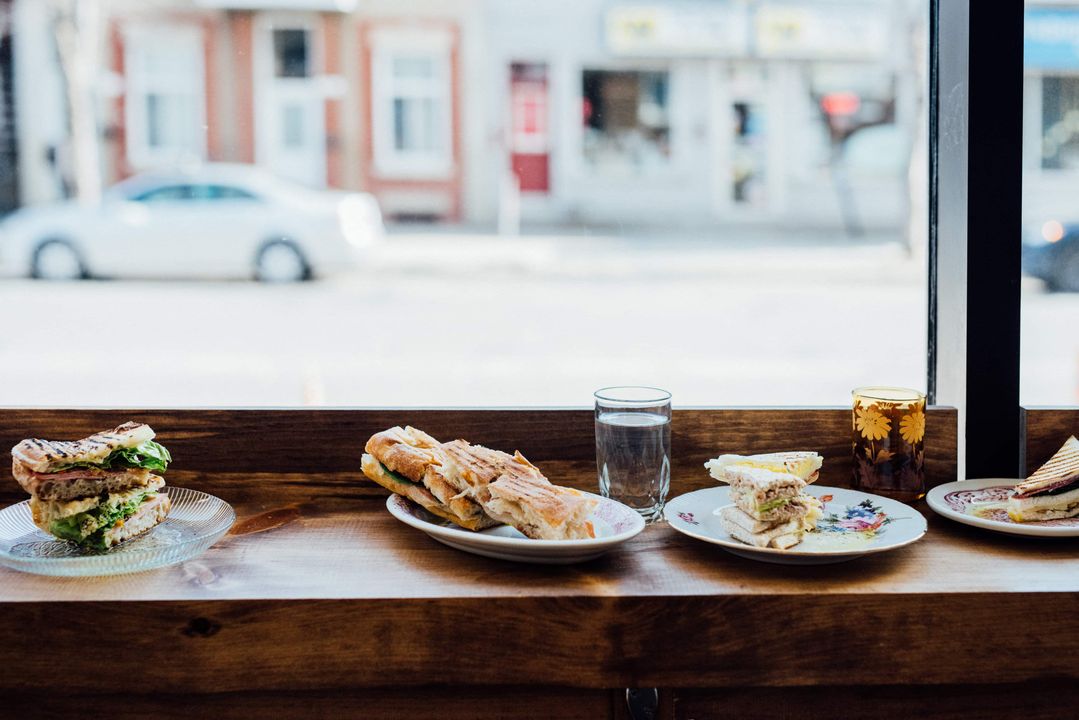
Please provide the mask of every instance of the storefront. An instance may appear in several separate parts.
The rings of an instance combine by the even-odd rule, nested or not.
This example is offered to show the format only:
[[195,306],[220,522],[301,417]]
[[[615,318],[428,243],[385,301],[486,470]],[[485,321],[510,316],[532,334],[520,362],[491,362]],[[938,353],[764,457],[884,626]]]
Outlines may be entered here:
[[[693,227],[718,220],[744,222],[776,219],[829,226],[858,211],[861,225],[899,225],[911,137],[880,139],[898,155],[889,166],[837,180],[837,148],[864,126],[892,127],[918,111],[911,48],[889,44],[889,23],[904,10],[894,2],[819,5],[795,2],[692,2],[641,4],[590,2],[555,3],[555,8],[511,0],[488,7],[485,43],[492,58],[495,96],[488,108],[501,119],[501,146],[488,163],[491,183],[512,170],[521,190],[523,218],[536,221],[674,223]],[[880,159],[875,147],[863,152]]]

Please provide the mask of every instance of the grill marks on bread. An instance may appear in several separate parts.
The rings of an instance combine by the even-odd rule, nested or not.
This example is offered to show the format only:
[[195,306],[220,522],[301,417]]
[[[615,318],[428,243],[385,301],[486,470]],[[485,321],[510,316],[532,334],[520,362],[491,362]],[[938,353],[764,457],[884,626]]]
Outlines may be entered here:
[[36,438],[24,439],[12,449],[12,457],[30,470],[40,473],[55,472],[77,462],[97,463],[103,460],[116,450],[124,448],[133,448],[154,437],[154,431],[145,423],[127,422],[109,431],[97,433],[82,439],[73,441],[53,441]]
[[1057,492],[1079,482],[1079,439],[1072,435],[1054,455],[1025,481],[1016,485],[1014,497],[1021,499],[1039,495]]

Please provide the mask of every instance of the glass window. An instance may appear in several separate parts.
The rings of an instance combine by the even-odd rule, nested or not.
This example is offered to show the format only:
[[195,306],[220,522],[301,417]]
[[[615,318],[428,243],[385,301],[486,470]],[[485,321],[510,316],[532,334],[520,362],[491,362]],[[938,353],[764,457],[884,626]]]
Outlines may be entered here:
[[131,68],[126,91],[127,153],[131,165],[137,168],[163,165],[203,158],[205,149],[203,37],[197,28],[185,26],[167,29],[159,26],[135,25],[126,34],[125,67]]
[[400,36],[389,30],[379,35],[374,48],[373,73],[374,101],[376,105],[374,154],[376,163],[381,171],[397,175],[424,177],[444,175],[452,165],[450,127],[451,90],[447,54],[440,49],[440,36],[424,34]]
[[[113,204],[124,233],[48,205],[72,197],[94,208],[94,182],[104,190],[133,175],[132,188],[195,185],[179,219],[155,228],[146,253],[184,250],[167,258],[117,252],[89,270],[118,282],[64,288],[28,281],[0,284],[0,306],[62,310],[92,289],[95,303],[142,304],[168,327],[172,349],[153,363],[120,367],[89,330],[68,340],[83,349],[76,364],[57,361],[45,331],[20,343],[21,352],[0,360],[0,389],[8,403],[122,406],[243,405],[483,406],[588,405],[596,387],[648,383],[670,389],[678,405],[846,405],[852,386],[886,384],[926,389],[928,0],[728,0],[431,2],[427,0],[368,0],[364,2],[162,2],[99,2],[101,53],[85,68],[92,81],[78,90],[94,102],[70,106],[56,37],[39,3],[21,3],[27,36],[13,45],[14,96],[19,147],[20,203],[53,219],[72,217],[71,237],[136,243],[148,231],[138,207]],[[287,236],[310,266],[309,288],[254,284],[261,246]],[[1063,105],[1034,119],[1034,168],[1046,188],[1070,170],[1041,166],[1042,128],[1069,122]],[[1075,354],[1061,330],[1052,350],[1055,374],[1074,380]],[[3,244],[5,268],[28,277],[33,253],[16,256]],[[1029,71],[1049,80],[1079,78],[1079,71],[1057,66]],[[176,162],[183,170],[139,178],[140,172]],[[297,264],[281,262],[260,277],[287,275]],[[1064,296],[1038,292],[1046,313]],[[1077,186],[1060,182],[1063,201]]]
[[1024,150],[1023,207],[1023,264],[1021,344],[1021,402],[1025,405],[1079,404],[1079,286],[1079,53],[1079,3],[1048,5],[1027,3],[1025,26]]
[[585,128],[583,152],[587,162],[597,166],[628,166],[633,167],[663,165],[670,156],[670,125],[668,117],[668,74],[664,72],[632,72],[597,70],[584,70],[582,77],[582,109]]
[[171,185],[152,189],[135,195],[132,199],[137,202],[153,203],[155,202],[189,200],[195,197],[194,187],[187,185]]
[[282,29],[274,28],[273,33],[273,47],[275,76],[281,78],[304,78],[309,77],[311,73],[309,61],[309,46],[308,31],[303,29]]

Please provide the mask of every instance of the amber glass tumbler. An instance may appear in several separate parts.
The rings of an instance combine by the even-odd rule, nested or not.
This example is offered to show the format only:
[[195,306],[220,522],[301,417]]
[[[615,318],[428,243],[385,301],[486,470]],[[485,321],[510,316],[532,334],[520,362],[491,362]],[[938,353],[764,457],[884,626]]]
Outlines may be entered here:
[[925,408],[925,395],[919,391],[894,387],[861,387],[852,391],[854,488],[904,501],[920,499],[926,494],[924,462]]

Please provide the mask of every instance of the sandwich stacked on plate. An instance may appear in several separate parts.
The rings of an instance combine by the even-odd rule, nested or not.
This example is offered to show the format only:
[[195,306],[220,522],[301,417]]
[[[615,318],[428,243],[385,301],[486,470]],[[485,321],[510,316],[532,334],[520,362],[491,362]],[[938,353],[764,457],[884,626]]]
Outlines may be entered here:
[[157,473],[164,472],[171,459],[169,452],[153,440],[155,433],[147,424],[128,422],[109,431],[98,433],[78,441],[23,440],[12,449],[14,477],[31,496],[30,505],[33,522],[43,530],[61,539],[71,541],[87,549],[102,551],[147,531],[165,519],[170,508],[169,496],[159,493],[165,482]]
[[803,492],[806,485],[818,478],[823,459],[817,454],[809,452],[790,452],[748,456],[724,455],[705,464],[713,477],[730,485],[730,498],[733,503],[718,510],[724,530],[733,538],[755,547],[787,549],[801,542],[804,532],[813,529],[821,513],[821,501]]
[[1052,457],[1025,481],[1018,484],[1008,502],[1008,515],[1014,522],[1025,522],[1069,518],[1079,516],[1079,439],[1072,435]]
[[433,514],[471,530],[478,530],[501,523],[512,526],[529,538],[562,540],[594,538],[594,529],[588,517],[597,501],[582,492],[551,484],[520,452],[513,455],[457,440],[443,444],[413,427],[394,427],[371,436],[366,445],[361,467],[368,478],[394,492],[409,498]]

